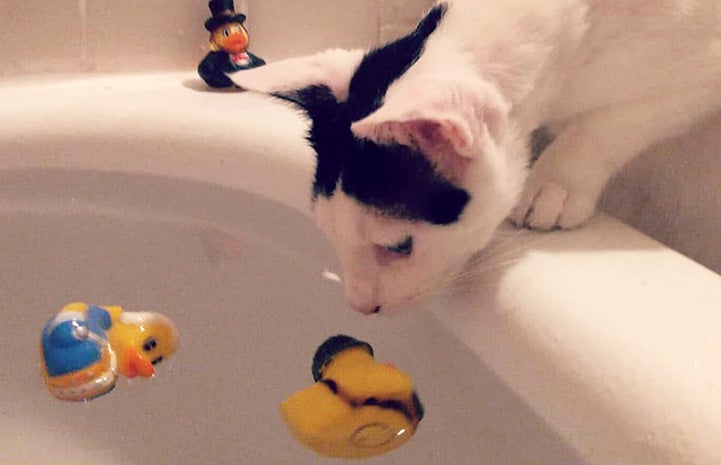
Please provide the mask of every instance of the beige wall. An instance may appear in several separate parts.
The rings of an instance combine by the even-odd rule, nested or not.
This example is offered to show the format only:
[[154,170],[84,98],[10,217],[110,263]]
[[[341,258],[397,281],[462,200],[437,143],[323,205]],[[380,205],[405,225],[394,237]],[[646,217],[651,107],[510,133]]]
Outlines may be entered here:
[[[193,69],[207,50],[207,33],[202,25],[209,14],[206,0],[45,0],[41,2],[22,0],[0,0],[0,42],[2,46],[0,74],[90,70],[109,71],[148,69]],[[236,9],[248,14],[252,50],[270,61],[332,47],[370,47],[382,39],[393,37],[408,30],[430,4],[431,0],[236,0]]]
[[609,186],[603,200],[603,207],[612,214],[660,241],[721,274],[721,178],[721,113],[708,119],[682,137],[661,142],[629,165]]

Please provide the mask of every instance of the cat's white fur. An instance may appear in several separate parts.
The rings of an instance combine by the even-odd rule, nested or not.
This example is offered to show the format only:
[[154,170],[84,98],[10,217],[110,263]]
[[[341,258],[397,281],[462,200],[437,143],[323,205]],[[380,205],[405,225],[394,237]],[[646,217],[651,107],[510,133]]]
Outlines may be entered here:
[[[376,214],[339,192],[329,199],[320,198],[315,207],[318,223],[333,243],[344,266],[347,295],[352,306],[366,313],[377,307],[401,306],[424,294],[465,262],[470,254],[486,245],[496,227],[508,216],[517,224],[538,229],[569,228],[581,225],[593,214],[597,201],[608,180],[639,151],[664,138],[677,135],[721,106],[721,3],[716,0],[453,0],[439,28],[430,36],[420,59],[388,89],[383,106],[351,127],[356,135],[380,142],[392,141],[415,146],[431,159],[448,178],[471,193],[472,199],[459,222],[445,227],[390,219]],[[263,91],[287,90],[313,84],[326,84],[341,101],[347,97],[349,81],[364,52],[335,50],[233,75],[233,80],[242,87]],[[526,179],[525,159],[528,134],[545,124],[556,136]],[[409,235],[414,236],[415,251],[408,257],[389,256],[383,247]]]

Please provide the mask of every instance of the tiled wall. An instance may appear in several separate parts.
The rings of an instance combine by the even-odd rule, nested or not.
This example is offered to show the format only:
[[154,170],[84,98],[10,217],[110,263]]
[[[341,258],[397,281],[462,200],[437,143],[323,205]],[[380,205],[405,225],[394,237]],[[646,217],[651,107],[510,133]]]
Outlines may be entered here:
[[[0,0],[0,74],[65,71],[116,71],[146,69],[192,69],[203,56],[207,48],[207,33],[202,25],[209,15],[207,0],[44,0],[40,2],[24,0]],[[332,47],[367,47],[407,31],[432,2],[425,0],[236,0],[236,10],[247,13],[251,39],[251,50],[270,61]]]

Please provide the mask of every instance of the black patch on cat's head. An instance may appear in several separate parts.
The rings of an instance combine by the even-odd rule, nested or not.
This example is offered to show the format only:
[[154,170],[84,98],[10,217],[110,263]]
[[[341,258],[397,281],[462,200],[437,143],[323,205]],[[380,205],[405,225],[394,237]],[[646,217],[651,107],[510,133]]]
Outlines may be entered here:
[[455,186],[439,174],[425,156],[403,145],[380,145],[368,140],[356,139],[354,149],[347,153],[340,179],[340,188],[347,194],[362,203],[392,217],[415,221],[420,220],[439,225],[446,225],[457,221],[470,198],[469,194],[464,190]]
[[339,103],[328,87],[319,85],[275,95],[297,104],[306,110],[312,122],[307,138],[317,153],[317,163],[312,196],[332,197],[338,187],[361,203],[382,213],[393,217],[442,225],[450,224],[458,220],[470,198],[466,191],[455,186],[437,172],[427,158],[411,148],[397,144],[383,145],[355,137],[350,128],[352,123],[366,116],[381,106],[387,87],[416,62],[422,52],[427,38],[438,27],[447,7],[442,4],[431,10],[412,33],[384,47],[369,52],[361,62],[351,81],[347,101]]
[[344,105],[337,100],[328,87],[324,86],[311,86],[291,92],[275,94],[279,98],[298,104],[306,111],[311,121],[307,139],[316,152],[317,162],[312,194],[314,199],[320,196],[329,197],[333,195],[343,168],[345,155],[353,150],[355,138],[350,129],[350,122],[345,115]]
[[367,53],[356,70],[350,82],[347,103],[348,115],[352,121],[356,121],[370,114],[381,106],[388,87],[404,73],[418,60],[422,53],[427,39],[438,27],[447,10],[447,4],[440,4],[433,8],[420,22],[414,31],[409,34],[390,43]]

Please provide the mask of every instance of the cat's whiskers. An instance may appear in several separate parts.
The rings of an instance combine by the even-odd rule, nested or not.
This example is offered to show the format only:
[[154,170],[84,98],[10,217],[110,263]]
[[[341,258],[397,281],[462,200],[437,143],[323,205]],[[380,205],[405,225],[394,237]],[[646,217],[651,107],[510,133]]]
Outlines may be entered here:
[[517,230],[508,234],[500,233],[490,246],[474,255],[465,266],[456,273],[450,276],[446,288],[452,290],[459,290],[466,289],[471,285],[476,286],[485,284],[479,278],[490,276],[493,272],[501,271],[522,260],[525,253],[548,239],[548,235],[541,235],[535,240],[519,243],[516,239],[527,231]]
[[514,229],[498,231],[492,241],[482,250],[473,255],[457,272],[439,276],[418,289],[407,301],[409,305],[432,298],[447,292],[456,292],[476,288],[485,287],[496,281],[492,277],[492,273],[504,270],[510,266],[523,260],[525,253],[551,238],[548,234],[539,234],[534,240],[517,241],[519,237],[530,233],[526,230]]

